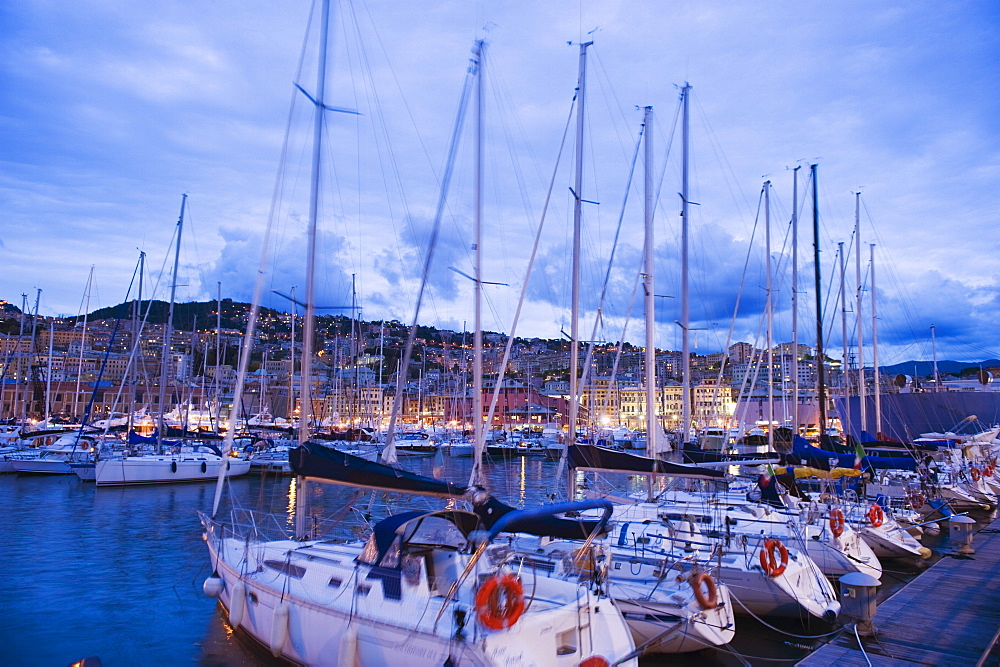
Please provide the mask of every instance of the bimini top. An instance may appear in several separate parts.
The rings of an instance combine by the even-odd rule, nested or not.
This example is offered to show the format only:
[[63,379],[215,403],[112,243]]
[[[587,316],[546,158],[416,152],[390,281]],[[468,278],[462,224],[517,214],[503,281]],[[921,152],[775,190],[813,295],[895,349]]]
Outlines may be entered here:
[[407,511],[388,517],[376,523],[358,559],[362,563],[386,568],[397,569],[401,567],[404,546],[421,545],[459,549],[467,543],[469,533],[480,527],[480,519],[475,513],[459,510]]

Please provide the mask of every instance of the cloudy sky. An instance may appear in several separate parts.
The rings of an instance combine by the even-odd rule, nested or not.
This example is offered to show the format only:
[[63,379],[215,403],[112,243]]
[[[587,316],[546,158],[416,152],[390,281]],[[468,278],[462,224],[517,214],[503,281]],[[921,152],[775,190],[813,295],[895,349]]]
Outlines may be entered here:
[[[357,1],[334,11],[327,104],[359,113],[326,112],[316,303],[349,306],[354,283],[362,318],[410,321],[473,40],[488,40],[484,99],[483,280],[506,284],[487,286],[486,328],[509,331],[550,182],[553,190],[517,334],[554,337],[569,331],[573,132],[560,153],[576,87],[579,42],[590,40],[584,158],[583,282],[581,337],[590,338],[601,292],[606,292],[597,339],[642,341],[641,289],[635,290],[642,254],[642,160],[627,187],[644,105],[654,107],[654,152],[657,346],[679,349],[680,86],[690,81],[691,318],[693,350],[706,354],[738,340],[764,341],[766,231],[761,189],[770,180],[774,340],[790,340],[792,169],[799,170],[799,339],[815,342],[810,164],[817,164],[821,265],[828,348],[838,357],[842,346],[838,243],[846,248],[849,342],[856,342],[855,194],[860,192],[863,341],[871,344],[872,243],[881,362],[931,357],[932,324],[939,358],[974,360],[1000,356],[996,321],[1000,306],[1000,164],[998,146],[1000,6],[992,2],[838,2],[620,1]],[[292,82],[316,92],[315,39],[309,0],[133,3],[116,0],[34,0],[0,7],[0,104],[1,298],[17,303],[40,288],[42,314],[78,314],[92,267],[91,309],[125,301],[140,251],[147,253],[146,295],[168,298],[173,241],[182,193],[188,194],[177,287],[180,302],[225,297],[249,301],[267,234],[266,306],[287,307],[272,291],[303,293],[311,110]],[[447,328],[471,328],[472,230],[471,114],[462,129],[421,322]]]

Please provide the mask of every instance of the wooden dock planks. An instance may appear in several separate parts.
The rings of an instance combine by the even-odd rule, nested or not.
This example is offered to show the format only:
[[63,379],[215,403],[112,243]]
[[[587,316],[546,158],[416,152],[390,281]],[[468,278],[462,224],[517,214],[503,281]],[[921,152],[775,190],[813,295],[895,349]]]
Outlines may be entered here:
[[[976,553],[970,557],[956,558],[946,556],[878,606],[874,621],[876,637],[862,637],[864,655],[852,630],[847,631],[797,664],[802,666],[849,665],[867,666],[866,655],[872,666],[910,664],[975,666],[1000,627],[1000,519],[975,535],[972,545]],[[998,665],[997,657],[992,657],[985,664]]]

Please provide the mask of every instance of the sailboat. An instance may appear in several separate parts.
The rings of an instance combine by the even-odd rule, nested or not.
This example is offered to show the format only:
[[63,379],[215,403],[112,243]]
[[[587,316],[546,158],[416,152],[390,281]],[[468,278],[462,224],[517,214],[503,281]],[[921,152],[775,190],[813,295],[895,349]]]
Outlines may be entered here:
[[[215,480],[219,475],[238,476],[250,472],[250,461],[223,455],[216,446],[194,442],[163,440],[166,429],[165,415],[172,322],[179,262],[180,243],[187,195],[183,195],[177,229],[173,276],[167,321],[165,329],[161,368],[158,425],[153,443],[156,448],[156,453],[137,453],[130,448],[97,458],[93,473],[96,486],[117,486]],[[143,437],[130,432],[130,447],[143,443]],[[164,451],[165,446],[170,448],[169,452]]]
[[[296,475],[295,535],[269,540],[243,522],[227,525],[206,514],[200,515],[213,572],[204,585],[205,594],[218,598],[227,611],[229,623],[269,649],[276,656],[299,664],[520,665],[636,665],[633,641],[620,611],[598,588],[550,576],[544,570],[528,567],[493,540],[505,530],[592,539],[606,527],[611,505],[603,501],[572,502],[525,510],[504,507],[501,513],[483,509],[488,497],[481,489],[423,477],[396,467],[391,422],[382,462],[369,461],[312,441],[308,430],[312,415],[310,353],[302,358],[302,406],[298,447],[291,452],[290,464]],[[447,499],[448,509],[415,509],[382,518],[364,541],[335,542],[317,538],[307,530],[305,502],[314,481]],[[304,350],[312,350],[315,314],[313,290],[319,173],[323,134],[327,32],[330,18],[329,0],[321,0],[319,65],[316,89],[307,95],[315,107]],[[595,521],[568,520],[557,515],[599,508],[603,517]],[[245,376],[252,327],[245,338],[236,395]],[[477,42],[468,76],[480,75],[482,42]],[[477,512],[458,509],[459,501],[473,505]],[[228,449],[233,439],[231,428],[225,440]],[[239,420],[238,404],[229,419]],[[213,515],[218,509],[221,475]]]

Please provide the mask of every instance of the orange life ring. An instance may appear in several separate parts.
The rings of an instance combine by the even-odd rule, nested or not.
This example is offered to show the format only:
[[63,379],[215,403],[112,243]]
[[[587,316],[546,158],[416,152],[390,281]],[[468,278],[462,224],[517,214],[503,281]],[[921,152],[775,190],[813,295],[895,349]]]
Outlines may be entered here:
[[82,450],[88,450],[90,446],[88,442],[83,440],[80,444],[81,451]]
[[[693,576],[688,580],[691,586],[697,603],[704,609],[715,609],[718,605],[718,597],[716,581],[707,573],[701,572]],[[701,589],[704,582],[706,590]]]
[[911,496],[909,502],[911,509],[916,511],[923,507],[926,501],[925,497],[920,493],[916,493]]
[[[785,572],[788,562],[788,553],[787,549],[781,541],[777,539],[772,538],[765,541],[764,546],[759,553],[760,564],[763,570],[768,576],[777,577]],[[777,548],[778,554],[774,553]]]
[[980,470],[976,467],[971,467],[970,473],[972,480],[976,482],[980,481],[982,475]]
[[475,601],[476,610],[478,619],[486,628],[494,630],[506,629],[514,625],[524,612],[525,604],[522,585],[517,577],[510,573],[494,575],[482,583],[476,594]]
[[988,463],[984,468],[983,472],[984,476],[991,477],[993,476],[995,471],[995,467],[993,463]]
[[878,503],[873,503],[869,510],[867,515],[870,522],[873,527],[879,527],[884,524],[885,516],[884,511]]
[[838,508],[833,508],[830,512],[829,523],[831,531],[834,537],[840,537],[843,533],[846,527],[846,519],[842,510]]

